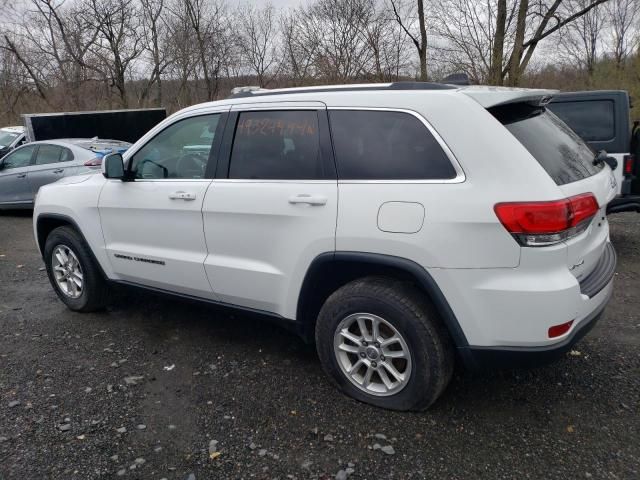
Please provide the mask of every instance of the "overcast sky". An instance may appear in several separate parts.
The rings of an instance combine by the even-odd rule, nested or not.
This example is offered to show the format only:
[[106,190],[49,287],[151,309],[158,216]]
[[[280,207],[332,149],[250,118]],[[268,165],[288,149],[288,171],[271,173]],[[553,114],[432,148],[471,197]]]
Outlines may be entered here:
[[[307,2],[309,0],[271,0],[271,3],[277,8],[284,7],[288,7],[292,6],[295,7]],[[257,4],[263,3],[261,2],[257,2]]]

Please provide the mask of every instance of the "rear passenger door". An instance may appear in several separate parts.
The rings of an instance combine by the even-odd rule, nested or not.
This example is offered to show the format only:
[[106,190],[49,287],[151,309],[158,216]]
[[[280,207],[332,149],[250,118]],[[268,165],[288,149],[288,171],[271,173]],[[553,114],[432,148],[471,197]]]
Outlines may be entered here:
[[209,253],[205,261],[206,272],[218,298],[224,302],[279,314],[287,318],[294,318],[298,293],[309,264],[320,254],[334,251],[337,208],[337,179],[332,155],[325,105],[320,103],[289,103],[240,106],[233,107],[224,137],[216,177],[205,198],[203,207],[204,229]]
[[41,186],[54,182],[67,175],[72,175],[77,168],[74,161],[74,156],[70,149],[58,145],[48,144],[39,144],[35,157],[35,161],[30,170],[29,177],[29,181],[32,192],[35,196]]

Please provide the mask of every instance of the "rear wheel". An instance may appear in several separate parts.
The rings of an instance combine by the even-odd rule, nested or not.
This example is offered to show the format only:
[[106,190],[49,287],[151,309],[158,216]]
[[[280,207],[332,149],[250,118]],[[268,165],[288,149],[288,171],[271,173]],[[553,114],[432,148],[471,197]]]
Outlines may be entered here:
[[372,277],[354,281],[342,287],[330,296],[321,309],[316,326],[316,344],[323,367],[340,389],[356,399],[378,406],[395,410],[421,410],[431,405],[444,390],[452,375],[454,364],[453,348],[447,332],[434,310],[421,292],[411,285],[394,279]]
[[108,286],[102,276],[98,267],[92,257],[88,247],[82,238],[74,229],[65,226],[57,228],[50,233],[45,241],[44,256],[48,277],[57,295],[71,310],[83,312],[95,311],[104,307],[108,300]]

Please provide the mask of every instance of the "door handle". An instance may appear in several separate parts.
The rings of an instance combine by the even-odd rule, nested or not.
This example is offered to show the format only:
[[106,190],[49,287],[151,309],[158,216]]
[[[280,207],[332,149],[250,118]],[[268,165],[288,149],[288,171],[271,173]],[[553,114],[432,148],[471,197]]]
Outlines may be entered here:
[[305,204],[315,206],[324,206],[327,202],[327,197],[319,195],[299,194],[289,198],[289,204]]
[[170,194],[169,195],[169,199],[176,200],[181,199],[179,200],[191,201],[195,200],[197,196],[193,193],[186,192],[182,191],[178,191]]
[[63,173],[64,169],[56,169],[55,171],[54,169],[52,173],[56,174]]
[[24,178],[28,175],[25,173],[20,173],[22,174],[18,174],[17,177],[18,178]]

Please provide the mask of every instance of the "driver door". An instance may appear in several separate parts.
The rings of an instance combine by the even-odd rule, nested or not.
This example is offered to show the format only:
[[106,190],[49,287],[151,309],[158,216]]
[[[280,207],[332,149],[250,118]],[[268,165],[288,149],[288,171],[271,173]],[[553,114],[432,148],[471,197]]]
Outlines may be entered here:
[[202,206],[206,191],[210,187],[215,169],[217,147],[220,142],[226,119],[226,110],[214,110],[195,116],[182,117],[167,125],[145,144],[126,155],[128,177],[131,181],[107,180],[100,196],[99,208],[106,249],[114,272],[123,281],[204,298],[215,298],[203,266],[207,251],[203,229]]

